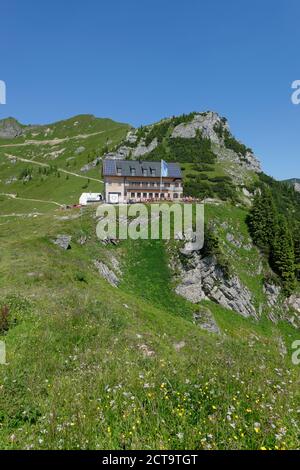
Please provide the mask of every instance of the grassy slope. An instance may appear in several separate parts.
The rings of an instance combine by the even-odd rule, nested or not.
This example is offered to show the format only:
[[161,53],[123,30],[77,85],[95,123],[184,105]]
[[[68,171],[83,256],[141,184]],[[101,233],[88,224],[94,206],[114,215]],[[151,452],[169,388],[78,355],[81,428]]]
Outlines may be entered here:
[[[100,179],[100,166],[85,173],[80,172],[81,168],[96,157],[103,154],[104,147],[112,148],[119,143],[129,129],[129,125],[117,123],[108,119],[98,119],[88,115],[83,115],[51,125],[38,128],[23,137],[9,141],[1,139],[0,144],[0,193],[13,193],[24,198],[33,198],[45,200],[51,200],[63,204],[71,204],[78,203],[79,194],[84,191],[100,192],[104,189],[102,183],[87,179],[92,178]],[[42,169],[37,163],[45,164],[84,176],[86,178],[80,178],[60,172],[47,175],[39,173]],[[0,214],[7,214],[15,211],[16,206],[15,201],[9,201],[6,196],[0,196]],[[51,141],[65,138],[69,139],[54,145],[50,143],[37,145],[30,143],[23,146],[17,146],[30,141]],[[24,169],[32,169],[32,181],[24,182],[20,177]],[[10,160],[7,155],[14,156],[34,162],[32,163]],[[35,203],[39,211],[44,212],[48,207],[42,204]],[[13,177],[18,179],[10,184],[6,184],[8,180]],[[77,155],[76,150],[83,146],[84,150]],[[81,137],[91,135],[85,139]]]
[[[0,195],[0,234],[1,254],[0,303],[10,305],[11,327],[5,336],[8,365],[0,367],[0,448],[196,448],[299,448],[299,370],[291,364],[291,345],[298,333],[284,322],[275,325],[268,320],[265,311],[259,323],[244,318],[209,301],[203,302],[213,313],[222,331],[222,337],[209,334],[193,324],[192,315],[195,307],[174,294],[166,247],[160,242],[122,242],[118,247],[106,248],[95,239],[94,209],[87,209],[75,220],[61,220],[66,216],[79,216],[79,210],[63,211],[52,204],[10,199]],[[62,174],[46,176],[42,183],[36,168],[31,181],[25,184],[20,181],[8,185],[4,183],[7,178],[18,175],[30,164],[9,162],[5,153],[49,163],[76,173],[110,138],[112,147],[127,131],[127,127],[105,122],[105,132],[84,140],[72,140],[59,144],[56,149],[66,148],[65,152],[52,162],[44,155],[54,150],[50,145],[0,148],[0,192],[15,193],[22,197],[56,201],[62,203],[75,203],[87,180]],[[245,222],[246,211],[223,203],[223,206],[206,206],[206,219],[218,224],[223,246],[234,270],[253,293],[257,306],[264,300],[258,253],[253,247],[248,251],[230,244],[226,238],[226,233],[240,234],[246,244],[249,239]],[[93,259],[101,259],[109,265],[112,253],[122,260],[123,278],[118,290],[98,276],[93,264]],[[77,117],[67,123],[59,123],[47,138],[73,136]],[[59,233],[69,233],[72,237],[72,249],[64,252],[49,241]],[[91,122],[90,117],[83,117],[79,134],[103,130],[104,122]],[[89,237],[87,243],[81,247],[76,241],[83,233]],[[72,160],[67,161],[82,144],[87,149]],[[43,213],[36,217],[15,217],[12,213],[29,214],[34,212]],[[280,344],[283,339],[289,353],[282,358]],[[88,188],[99,192],[100,183],[90,181]],[[99,179],[99,167],[85,174]],[[223,169],[216,167],[212,176],[224,174]],[[25,138],[46,139],[40,135]],[[226,221],[227,229],[220,227]]]
[[[153,246],[123,242],[117,247],[106,249],[95,238],[95,222],[92,209],[86,210],[80,218],[73,220],[59,220],[63,213],[58,209],[34,219],[11,218],[1,228],[1,272],[0,287],[2,303],[10,304],[14,322],[6,336],[8,366],[0,366],[0,448],[7,448],[252,448],[292,448],[299,446],[297,421],[299,405],[298,368],[291,366],[290,355],[283,359],[279,353],[278,337],[284,337],[288,347],[296,336],[294,331],[285,325],[274,325],[264,319],[259,323],[244,319],[209,302],[204,302],[214,313],[224,335],[216,337],[195,326],[192,321],[192,306],[172,294],[166,255],[162,244],[155,241]],[[118,290],[97,276],[92,261],[97,258],[109,263],[111,251],[122,260],[123,280]],[[49,241],[58,233],[68,233],[73,236],[72,249],[64,252]],[[81,247],[76,241],[81,234],[89,235],[88,243]],[[144,348],[155,353],[147,358],[144,354]],[[178,352],[174,346],[183,341],[184,345]]]

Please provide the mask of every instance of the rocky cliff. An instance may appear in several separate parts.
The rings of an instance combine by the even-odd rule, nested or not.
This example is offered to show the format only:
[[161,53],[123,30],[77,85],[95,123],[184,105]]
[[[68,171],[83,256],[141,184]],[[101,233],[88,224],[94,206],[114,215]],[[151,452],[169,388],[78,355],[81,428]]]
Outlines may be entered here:
[[261,172],[260,162],[251,150],[239,142],[232,136],[227,120],[214,112],[204,112],[202,113],[193,113],[173,118],[168,118],[163,120],[158,123],[138,129],[133,129],[129,131],[126,138],[122,144],[104,156],[107,158],[118,159],[130,158],[134,159],[142,157],[149,159],[151,154],[163,141],[166,142],[178,139],[194,139],[198,136],[207,139],[211,142],[213,151],[217,156],[220,161],[227,161],[231,163],[235,163],[248,170],[256,172]]
[[22,126],[16,119],[12,118],[5,118],[7,119],[0,120],[0,138],[6,139],[10,139],[18,137],[22,135],[23,135],[23,128]]

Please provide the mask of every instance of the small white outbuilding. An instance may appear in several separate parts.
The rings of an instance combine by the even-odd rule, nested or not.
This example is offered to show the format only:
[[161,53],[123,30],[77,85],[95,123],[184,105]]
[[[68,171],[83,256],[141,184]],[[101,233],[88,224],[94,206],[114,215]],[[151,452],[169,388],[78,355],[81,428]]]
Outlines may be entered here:
[[102,194],[100,193],[82,193],[82,194],[79,199],[79,204],[84,206],[92,203],[96,203],[102,201]]

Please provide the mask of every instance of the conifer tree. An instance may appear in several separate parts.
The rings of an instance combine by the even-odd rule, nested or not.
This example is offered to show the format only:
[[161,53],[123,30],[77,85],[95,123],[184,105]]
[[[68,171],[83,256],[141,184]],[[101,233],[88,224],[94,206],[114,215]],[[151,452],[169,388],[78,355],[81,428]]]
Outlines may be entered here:
[[295,266],[295,256],[293,240],[290,229],[284,216],[279,216],[277,228],[272,250],[272,264],[274,269],[282,279],[284,288],[284,289],[288,295],[294,290],[296,285]]
[[256,194],[251,211],[250,212],[248,220],[250,232],[253,240],[255,244],[266,252],[270,253],[275,236],[277,227],[277,214],[271,193],[264,185],[259,193]]
[[293,235],[294,241],[294,248],[295,260],[296,276],[299,281],[300,279],[300,223],[297,223],[294,229],[294,237]]

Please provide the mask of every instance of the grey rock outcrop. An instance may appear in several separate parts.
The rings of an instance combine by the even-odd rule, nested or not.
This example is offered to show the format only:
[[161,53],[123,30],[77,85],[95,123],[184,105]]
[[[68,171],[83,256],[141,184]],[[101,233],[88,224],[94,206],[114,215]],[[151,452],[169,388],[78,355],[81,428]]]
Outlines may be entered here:
[[94,264],[98,271],[100,275],[110,283],[113,287],[117,287],[119,284],[119,280],[115,273],[104,263],[100,261],[96,260],[95,259]]
[[294,294],[293,294],[286,300],[285,305],[289,308],[293,309],[295,311],[300,314],[300,295]]
[[67,250],[71,248],[70,244],[72,237],[68,235],[58,235],[57,238],[52,242],[61,248],[65,250]]
[[19,122],[13,118],[9,118],[1,120],[0,121],[0,138],[6,139],[10,139],[18,137],[23,135],[23,129]]
[[259,314],[254,307],[251,292],[243,285],[238,277],[234,275],[228,278],[225,275],[223,271],[218,265],[214,257],[208,257],[202,258],[198,253],[194,253],[187,265],[180,267],[181,274],[180,276],[181,280],[179,284],[176,288],[176,293],[182,296],[193,303],[197,303],[206,298],[214,301],[224,307],[235,311],[245,317],[252,317],[258,319]]
[[149,153],[157,147],[158,143],[157,139],[153,139],[153,140],[147,147],[145,144],[143,140],[139,143],[137,147],[133,150],[132,154],[133,158],[138,158],[148,153]]
[[218,155],[219,159],[229,160],[242,166],[249,170],[260,172],[261,168],[259,160],[258,160],[249,149],[245,155],[241,156],[233,151],[225,148],[224,141],[224,137],[218,132],[216,132],[216,128],[220,125],[223,130],[230,132],[228,124],[226,120],[221,118],[216,112],[209,112],[203,113],[196,114],[191,122],[186,123],[182,123],[175,127],[170,137],[175,138],[179,137],[184,138],[195,138],[199,131],[203,137],[208,139],[214,144],[214,152]]
[[137,135],[136,130],[131,130],[127,133],[126,140],[126,141],[130,143],[131,144],[135,143],[136,142],[138,138]]
[[268,306],[273,307],[277,306],[278,304],[281,292],[281,288],[280,287],[275,285],[276,284],[265,283],[263,289],[267,299]]
[[80,170],[83,174],[84,173],[94,168],[102,161],[102,157],[97,157],[92,161],[83,166]]
[[114,151],[109,152],[105,154],[103,158],[107,159],[122,160],[127,158],[132,150],[131,148],[125,145],[123,145]]
[[[252,153],[248,151],[245,156],[241,156],[232,150],[227,148],[222,144],[218,145],[213,145],[213,152],[217,155],[219,162],[224,162],[231,163],[240,166],[242,170],[251,171],[258,173],[262,171],[260,163],[257,157]],[[233,166],[232,173],[229,167],[228,174],[234,178],[236,182],[242,185],[244,182],[244,176],[242,172],[240,175],[236,175],[236,170]]]
[[198,266],[194,268],[187,271],[182,271],[181,281],[179,285],[176,287],[175,292],[189,301],[193,303],[197,303],[206,298],[205,291],[204,293],[202,282],[202,277],[201,272]]
[[79,146],[75,151],[74,153],[77,155],[78,155],[84,152],[85,151],[85,147],[83,146]]
[[201,308],[198,312],[194,313],[194,320],[197,325],[202,329],[203,329],[212,333],[219,334],[221,333],[219,328],[212,314],[209,310],[205,308]]
[[[173,131],[171,137],[176,138],[180,137],[183,138],[192,138],[196,137],[198,131],[200,131],[202,136],[209,139],[214,143],[221,144],[222,140],[214,130],[215,125],[220,123],[220,117],[217,113],[209,112],[205,113],[196,114],[191,122],[186,123],[182,123],[176,126]],[[222,124],[228,129],[227,122]]]
[[17,181],[18,179],[17,177],[13,176],[5,180],[5,184],[8,185],[13,183]]

